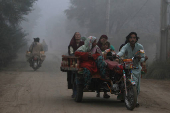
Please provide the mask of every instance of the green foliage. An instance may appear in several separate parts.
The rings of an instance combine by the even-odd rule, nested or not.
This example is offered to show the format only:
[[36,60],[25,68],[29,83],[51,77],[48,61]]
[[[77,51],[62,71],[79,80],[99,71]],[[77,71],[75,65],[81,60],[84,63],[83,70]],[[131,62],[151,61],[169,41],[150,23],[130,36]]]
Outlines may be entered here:
[[0,66],[3,66],[8,64],[12,59],[16,58],[17,51],[24,45],[26,44],[26,42],[24,38],[26,35],[22,30],[22,29],[19,25],[19,24],[23,19],[24,21],[24,15],[26,15],[32,10],[31,8],[33,4],[36,0],[1,0],[0,3],[0,40]]

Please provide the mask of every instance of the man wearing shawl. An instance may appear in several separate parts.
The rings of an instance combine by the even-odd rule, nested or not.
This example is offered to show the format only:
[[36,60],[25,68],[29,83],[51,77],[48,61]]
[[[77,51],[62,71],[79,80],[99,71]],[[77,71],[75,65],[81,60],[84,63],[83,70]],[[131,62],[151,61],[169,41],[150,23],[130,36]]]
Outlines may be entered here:
[[96,37],[92,36],[90,36],[85,40],[85,44],[76,50],[78,51],[75,52],[75,56],[80,56],[80,67],[84,68],[84,72],[83,75],[84,73],[85,82],[87,87],[85,88],[88,88],[91,81],[91,75],[99,71],[102,78],[106,78],[105,75],[105,70],[106,64],[103,60],[102,53],[100,49],[96,44]]

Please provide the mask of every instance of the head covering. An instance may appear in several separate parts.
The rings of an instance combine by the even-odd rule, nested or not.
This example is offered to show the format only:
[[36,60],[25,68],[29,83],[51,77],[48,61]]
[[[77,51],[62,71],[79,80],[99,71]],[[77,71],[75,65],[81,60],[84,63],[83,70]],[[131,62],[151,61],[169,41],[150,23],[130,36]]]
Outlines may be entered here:
[[38,37],[36,38],[34,38],[34,42],[39,42],[40,38]]
[[85,44],[79,48],[78,47],[78,51],[86,52],[90,52],[92,48],[92,44],[97,38],[93,36],[90,36],[85,40]]
[[101,49],[102,45],[101,39],[104,38],[107,40],[108,39],[107,35],[101,35],[101,36],[97,44],[100,49]]
[[77,33],[79,32],[75,32],[70,42],[70,45],[72,45],[76,44],[76,40],[75,37],[76,33]]
[[77,45],[75,37],[76,33],[79,33],[77,32],[76,31],[72,38],[68,47],[68,52],[70,55],[70,50],[69,50],[71,45],[72,49],[73,47],[74,53],[80,46],[84,45],[84,42],[82,41],[81,40],[78,46]]

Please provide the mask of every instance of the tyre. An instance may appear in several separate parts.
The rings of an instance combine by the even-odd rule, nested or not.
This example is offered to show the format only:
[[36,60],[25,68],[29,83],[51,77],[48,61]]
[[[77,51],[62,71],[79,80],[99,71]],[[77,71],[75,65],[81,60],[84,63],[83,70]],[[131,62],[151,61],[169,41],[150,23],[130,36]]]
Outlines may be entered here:
[[83,97],[83,93],[84,85],[83,84],[79,84],[77,85],[76,86],[77,92],[75,98],[76,103],[77,102],[81,102]]
[[38,68],[38,61],[34,61],[33,64],[33,68],[35,72]]
[[68,72],[67,73],[67,87],[68,89],[72,89],[73,87],[71,80],[72,72],[70,71]]
[[132,110],[136,107],[137,99],[137,91],[136,86],[130,85],[131,86],[127,87],[127,97],[125,93],[125,104],[128,110]]

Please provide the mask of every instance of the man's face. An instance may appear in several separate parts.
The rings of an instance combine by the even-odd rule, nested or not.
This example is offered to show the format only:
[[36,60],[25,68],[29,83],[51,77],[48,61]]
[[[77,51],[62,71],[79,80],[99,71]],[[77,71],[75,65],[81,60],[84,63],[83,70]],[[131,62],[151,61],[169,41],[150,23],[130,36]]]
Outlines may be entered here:
[[96,46],[97,45],[96,40],[92,43],[92,48]]
[[133,33],[129,39],[130,44],[134,44],[133,45],[136,43],[137,39],[135,35]]
[[77,32],[75,35],[75,39],[78,40],[80,40],[81,36],[80,33]]

